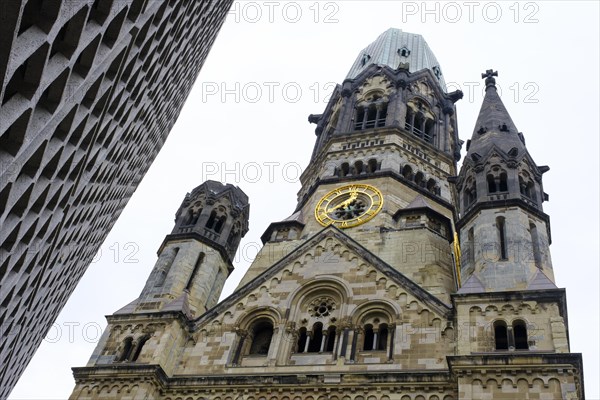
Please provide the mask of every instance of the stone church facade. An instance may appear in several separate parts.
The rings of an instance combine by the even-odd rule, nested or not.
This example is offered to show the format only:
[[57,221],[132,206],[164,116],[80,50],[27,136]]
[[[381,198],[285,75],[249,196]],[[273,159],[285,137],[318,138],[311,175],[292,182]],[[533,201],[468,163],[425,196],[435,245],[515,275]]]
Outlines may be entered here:
[[454,105],[463,96],[459,91],[447,93],[439,64],[421,36],[390,29],[360,53],[345,81],[335,89],[323,113],[308,117],[316,126],[316,142],[309,166],[303,173],[297,206],[289,218],[271,224],[261,238],[265,244],[233,294],[219,303],[218,298],[233,267],[232,260],[241,239],[248,230],[249,201],[241,189],[209,180],[187,195],[176,215],[175,227],[160,246],[158,259],[139,298],[107,318],[108,326],[86,367],[74,368],[76,385],[70,399],[269,400],[331,400],[584,399],[582,356],[570,352],[565,291],[555,285],[549,250],[550,236],[549,219],[541,207],[548,196],[543,192],[542,177],[549,167],[537,166],[496,91],[494,71],[486,71],[486,95],[460,172],[457,167],[462,143],[458,136]]

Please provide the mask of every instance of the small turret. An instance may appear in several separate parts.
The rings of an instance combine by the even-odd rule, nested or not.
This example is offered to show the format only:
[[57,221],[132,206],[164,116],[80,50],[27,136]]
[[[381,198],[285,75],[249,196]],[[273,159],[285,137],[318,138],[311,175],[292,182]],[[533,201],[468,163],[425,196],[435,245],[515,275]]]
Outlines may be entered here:
[[225,185],[214,181],[207,181],[186,195],[176,215],[174,229],[164,240],[158,252],[159,257],[136,304],[136,311],[162,311],[174,309],[180,310],[192,317],[201,314],[216,304],[226,279],[233,270],[232,261],[241,238],[248,232],[249,205],[247,196],[238,188],[230,184]]
[[526,149],[524,135],[517,129],[496,90],[495,79],[498,73],[488,69],[482,76],[486,84],[486,92],[472,137],[467,143],[467,154],[456,182],[459,196],[458,202],[460,217],[457,226],[459,230],[463,255],[461,275],[465,284],[462,290],[487,291],[533,289],[542,283],[548,287],[555,287],[549,250],[550,238],[549,217],[543,213],[542,204],[549,197],[543,192],[542,175],[550,168],[537,166]]

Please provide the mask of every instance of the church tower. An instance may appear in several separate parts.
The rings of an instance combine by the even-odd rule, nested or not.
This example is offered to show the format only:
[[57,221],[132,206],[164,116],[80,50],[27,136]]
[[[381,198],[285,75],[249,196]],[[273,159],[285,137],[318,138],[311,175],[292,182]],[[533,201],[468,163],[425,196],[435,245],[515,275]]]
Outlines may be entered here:
[[232,262],[240,240],[248,231],[249,206],[247,197],[239,188],[213,181],[207,181],[188,194],[177,212],[173,231],[164,240],[158,252],[158,260],[140,296],[134,303],[137,310],[162,310],[173,307],[172,302],[177,299],[177,306],[183,305],[187,314],[192,317],[200,315],[216,305],[226,279],[233,270]]
[[175,228],[160,247],[158,260],[139,298],[110,317],[107,330],[86,368],[74,368],[76,383],[71,399],[330,400],[584,399],[581,354],[570,354],[565,291],[555,286],[549,255],[549,220],[542,210],[541,174],[549,169],[535,165],[496,91],[493,71],[486,73],[487,92],[462,170],[457,168],[462,142],[458,137],[455,104],[463,96],[460,91],[447,93],[441,67],[422,36],[390,28],[359,54],[343,83],[336,87],[323,113],[309,115],[316,137],[310,163],[302,175],[297,202],[286,219],[271,223],[261,237],[264,245],[232,295],[216,304],[240,238],[247,232],[248,200],[239,188],[208,181],[188,195],[177,213]]
[[484,291],[518,290],[555,288],[549,249],[550,241],[550,228],[549,217],[543,212],[542,203],[549,198],[542,187],[542,175],[550,169],[546,166],[537,166],[527,150],[523,133],[519,132],[498,95],[495,84],[496,71],[488,70],[484,75],[486,87],[485,96],[472,138],[467,142],[467,155],[457,180],[459,217],[457,224],[463,246],[463,253],[461,274],[466,286],[472,289],[478,288]]
[[[241,239],[248,231],[249,206],[247,195],[237,187],[213,181],[207,181],[186,195],[176,215],[174,229],[164,240],[158,251],[158,259],[141,293],[137,299],[108,317],[108,325],[87,366],[111,365],[118,370],[118,374],[137,374],[136,366],[152,364],[168,375],[178,364],[178,348],[186,346],[191,338],[187,323],[196,317],[205,313],[216,305],[226,279],[233,270],[232,261]],[[152,399],[159,396],[153,383],[138,382],[135,389]]]

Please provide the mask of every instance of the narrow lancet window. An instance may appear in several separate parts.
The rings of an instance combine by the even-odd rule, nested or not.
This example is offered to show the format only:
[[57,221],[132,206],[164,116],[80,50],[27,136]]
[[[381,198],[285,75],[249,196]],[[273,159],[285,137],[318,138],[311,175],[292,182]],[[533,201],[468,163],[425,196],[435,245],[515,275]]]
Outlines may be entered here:
[[124,340],[123,345],[121,351],[117,359],[118,362],[124,361],[128,361],[133,347],[133,339],[130,337],[128,337]]
[[187,283],[186,288],[187,291],[191,291],[192,287],[193,287],[194,281],[198,271],[200,268],[204,260],[205,255],[204,253],[200,253],[196,261],[195,265],[189,278]]
[[542,268],[542,260],[539,241],[538,233],[536,225],[530,222],[530,232],[532,247],[533,256],[536,268]]
[[496,217],[496,224],[498,232],[499,244],[499,257],[501,261],[508,259],[507,254],[506,231],[505,217]]
[[145,337],[140,338],[137,345],[134,353],[131,359],[132,363],[133,362],[137,361],[146,342],[148,341],[149,337],[145,336]]
[[468,231],[468,250],[469,248],[468,260],[471,265],[473,265],[475,261],[475,246],[474,233],[474,229],[472,226]]
[[301,327],[299,331],[297,350],[298,353],[304,353],[306,349],[307,339],[308,339],[307,330],[305,327]]
[[515,346],[515,350],[528,350],[529,346],[528,347],[527,328],[525,322],[520,320],[518,320],[513,322],[513,331]]
[[493,193],[497,192],[497,187],[496,182],[493,175],[489,174],[491,175],[487,175],[488,191],[489,193]]
[[508,350],[508,331],[506,323],[503,321],[496,321],[494,324],[494,328],[495,350]]
[[327,342],[325,351],[329,352],[333,352],[336,336],[336,327],[334,326],[330,326],[327,331]]
[[499,191],[502,192],[507,192],[508,190],[507,178],[507,174],[505,173],[501,173],[500,176]]
[[388,338],[389,334],[388,333],[388,328],[387,324],[381,324],[379,327],[378,331],[377,344],[377,350],[386,350],[387,346]]
[[322,332],[323,327],[322,323],[318,322],[314,324],[313,329],[312,336],[308,348],[308,352],[317,353],[321,351],[321,346],[323,339],[323,330]]
[[363,350],[367,351],[372,350],[373,350],[374,334],[373,327],[371,324],[367,324],[364,328],[364,335]]

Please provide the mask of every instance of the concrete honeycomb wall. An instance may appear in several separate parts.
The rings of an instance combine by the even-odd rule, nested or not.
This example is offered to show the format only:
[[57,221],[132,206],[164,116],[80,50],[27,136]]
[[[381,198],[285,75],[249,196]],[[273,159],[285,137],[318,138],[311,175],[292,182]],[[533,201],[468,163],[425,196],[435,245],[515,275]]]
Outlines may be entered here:
[[5,366],[0,373],[0,398],[6,398],[132,194],[161,148],[173,125],[233,1],[67,0],[11,0],[0,3],[0,169],[0,356]]

